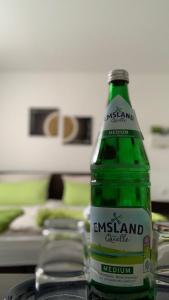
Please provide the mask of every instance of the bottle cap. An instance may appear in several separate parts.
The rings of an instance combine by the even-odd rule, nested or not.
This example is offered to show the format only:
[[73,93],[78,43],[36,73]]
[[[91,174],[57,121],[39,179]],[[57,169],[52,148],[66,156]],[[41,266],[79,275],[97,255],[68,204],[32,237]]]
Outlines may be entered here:
[[116,70],[110,71],[108,75],[108,83],[109,83],[116,80],[123,80],[127,82],[128,84],[129,82],[129,75],[127,71],[123,69],[118,69]]

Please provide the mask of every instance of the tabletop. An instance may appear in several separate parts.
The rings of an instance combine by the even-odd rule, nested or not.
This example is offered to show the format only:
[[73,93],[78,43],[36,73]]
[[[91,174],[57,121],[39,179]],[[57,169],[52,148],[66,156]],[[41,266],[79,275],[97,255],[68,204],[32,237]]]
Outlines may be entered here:
[[[44,300],[51,299],[49,300],[63,299],[65,295],[67,299],[75,299],[75,295],[76,296],[81,299],[91,299],[90,297],[88,298],[88,292],[87,283],[84,279],[83,281],[64,282],[58,283],[51,283],[50,286],[46,286],[46,287],[41,294],[38,294],[38,299],[40,300]],[[23,299],[32,300],[36,299],[35,286],[35,282],[33,278],[31,278],[31,279],[24,281],[8,291],[8,292],[5,299],[15,299],[13,300]],[[168,300],[169,290],[169,286],[158,286],[156,290],[157,291],[155,300]],[[122,294],[120,297],[121,300],[123,299]]]

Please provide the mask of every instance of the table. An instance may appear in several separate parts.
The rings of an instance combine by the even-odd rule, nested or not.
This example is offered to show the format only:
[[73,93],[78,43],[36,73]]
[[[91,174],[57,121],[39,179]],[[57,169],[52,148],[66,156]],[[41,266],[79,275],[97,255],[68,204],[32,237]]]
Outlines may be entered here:
[[[64,282],[53,285],[53,284],[49,286],[45,290],[43,294],[39,295],[39,299],[44,300],[48,299],[52,300],[56,300],[56,295],[62,295],[63,297],[63,294],[70,295],[72,300],[72,295],[75,295],[80,296],[81,299],[88,299],[87,297],[88,293],[87,290],[88,290],[86,281],[84,279],[84,281]],[[34,290],[35,292],[35,283],[34,279],[33,279],[22,282],[20,285],[15,286],[12,290],[8,291],[8,296],[10,300],[12,298],[11,297],[15,299],[22,299],[23,295],[24,295],[26,299],[34,299],[35,295]],[[161,286],[157,287],[158,292],[157,290],[156,300],[168,300],[169,296],[169,286]],[[124,298],[121,295],[121,300]],[[59,297],[59,299],[63,299],[60,296]]]

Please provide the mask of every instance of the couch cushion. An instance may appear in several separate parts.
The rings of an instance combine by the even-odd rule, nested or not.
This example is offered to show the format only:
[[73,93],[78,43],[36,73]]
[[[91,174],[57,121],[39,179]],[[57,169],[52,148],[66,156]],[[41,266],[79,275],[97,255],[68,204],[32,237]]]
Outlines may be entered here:
[[32,205],[45,202],[47,198],[47,194],[48,180],[44,179],[40,179],[42,180],[27,181],[9,182],[0,182],[0,205]]
[[65,179],[64,182],[64,191],[63,200],[64,204],[69,205],[81,206],[85,206],[89,205],[90,199],[90,185],[89,183],[79,182],[68,180]]
[[0,210],[0,233],[1,233],[8,229],[9,226],[11,222],[19,216],[23,214],[23,213],[22,209],[15,209],[9,208],[11,209],[6,209]]

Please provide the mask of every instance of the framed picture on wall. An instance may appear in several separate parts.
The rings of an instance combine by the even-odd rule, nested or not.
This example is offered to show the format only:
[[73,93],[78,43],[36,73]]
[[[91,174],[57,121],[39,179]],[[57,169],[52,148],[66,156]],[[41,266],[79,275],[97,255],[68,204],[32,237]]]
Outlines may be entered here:
[[30,135],[35,136],[49,136],[54,137],[58,136],[59,132],[59,109],[55,108],[31,108],[29,114],[29,131]]
[[63,144],[68,145],[73,144],[90,145],[92,142],[92,125],[93,121],[91,117],[71,116],[64,116],[63,119]]

